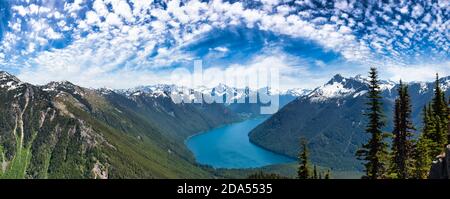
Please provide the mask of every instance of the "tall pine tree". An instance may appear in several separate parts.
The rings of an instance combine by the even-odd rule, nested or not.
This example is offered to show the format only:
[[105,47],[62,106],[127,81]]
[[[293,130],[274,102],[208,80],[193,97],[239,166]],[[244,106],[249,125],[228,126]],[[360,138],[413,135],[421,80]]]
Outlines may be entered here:
[[408,90],[408,86],[403,84],[400,80],[398,91],[398,97],[395,102],[394,123],[392,149],[391,170],[395,177],[402,179],[410,178],[410,176],[413,165],[412,155],[413,151],[413,144],[411,138],[415,129],[413,125],[411,115],[412,111],[412,107]]
[[376,179],[385,178],[386,172],[387,145],[384,139],[388,136],[381,130],[385,126],[385,122],[383,120],[383,115],[381,98],[381,93],[379,85],[378,74],[377,69],[373,67],[370,69],[369,76],[370,79],[369,84],[368,100],[367,105],[368,106],[366,115],[368,118],[368,124],[366,128],[366,132],[370,134],[370,138],[368,143],[364,144],[361,149],[358,150],[356,154],[359,160],[363,160],[366,174],[363,178]]
[[413,154],[414,162],[414,166],[412,172],[412,177],[416,179],[427,179],[430,169],[432,162],[432,160],[429,154],[430,154],[429,148],[430,142],[429,138],[428,140],[422,133],[418,139],[415,145]]
[[309,165],[309,155],[307,145],[307,141],[305,138],[301,138],[300,141],[301,151],[299,154],[299,166],[297,174],[298,175],[298,179],[308,179],[310,178]]
[[429,161],[430,161],[435,157],[440,154],[442,150],[438,143],[439,137],[440,137],[436,131],[436,126],[437,124],[435,115],[433,110],[432,103],[431,103],[427,106],[425,106],[423,112],[424,112],[422,133],[423,139],[427,140],[427,148]]
[[440,154],[443,150],[445,145],[448,144],[448,125],[449,121],[448,117],[448,108],[446,100],[445,95],[440,86],[440,82],[438,74],[436,74],[436,78],[434,92],[434,96],[430,107],[427,114],[429,118],[427,124],[431,125],[426,127],[429,129],[425,132],[424,136],[431,141],[430,146],[430,153],[431,158],[433,158]]

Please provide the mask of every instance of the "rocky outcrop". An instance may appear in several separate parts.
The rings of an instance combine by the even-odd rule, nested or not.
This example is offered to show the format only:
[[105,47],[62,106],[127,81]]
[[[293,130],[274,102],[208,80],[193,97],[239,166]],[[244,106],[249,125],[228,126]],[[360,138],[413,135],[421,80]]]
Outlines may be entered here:
[[437,160],[433,161],[433,164],[432,164],[429,176],[429,179],[450,179],[450,145],[447,145],[445,152],[437,157]]

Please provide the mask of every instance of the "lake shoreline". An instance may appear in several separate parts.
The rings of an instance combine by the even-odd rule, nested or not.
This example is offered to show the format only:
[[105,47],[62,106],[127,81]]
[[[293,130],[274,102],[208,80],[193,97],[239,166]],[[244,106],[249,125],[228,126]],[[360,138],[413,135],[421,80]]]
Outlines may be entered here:
[[250,141],[249,133],[257,126],[266,120],[270,116],[259,116],[238,122],[222,125],[211,130],[203,131],[189,136],[184,142],[187,147],[194,155],[196,164],[203,165],[217,169],[255,169],[271,165],[296,162],[296,159],[291,157],[268,150]]

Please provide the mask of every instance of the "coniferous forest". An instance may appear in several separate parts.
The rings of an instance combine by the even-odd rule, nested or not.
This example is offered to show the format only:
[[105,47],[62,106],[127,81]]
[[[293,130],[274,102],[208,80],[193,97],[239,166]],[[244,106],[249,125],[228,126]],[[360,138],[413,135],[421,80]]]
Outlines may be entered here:
[[420,134],[414,139],[413,132],[417,130],[411,118],[411,101],[408,91],[408,86],[401,81],[397,90],[398,96],[395,102],[393,124],[393,132],[383,132],[384,120],[384,114],[382,109],[381,98],[379,94],[379,84],[377,68],[370,68],[370,89],[368,97],[367,110],[367,117],[368,121],[366,132],[371,136],[367,143],[356,153],[357,157],[364,162],[365,174],[362,178],[375,179],[425,179],[429,177],[432,163],[438,156],[443,154],[448,144],[450,134],[449,117],[449,109],[445,94],[440,87],[439,77],[437,73],[434,90],[434,96],[431,102],[422,109],[423,122]]

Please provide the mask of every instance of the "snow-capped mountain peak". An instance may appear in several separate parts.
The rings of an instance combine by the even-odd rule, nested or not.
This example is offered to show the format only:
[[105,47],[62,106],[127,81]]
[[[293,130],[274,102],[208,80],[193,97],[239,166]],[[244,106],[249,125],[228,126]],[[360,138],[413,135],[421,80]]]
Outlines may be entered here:
[[385,91],[392,92],[392,89],[398,84],[394,82],[389,80],[383,80],[379,82],[381,83],[379,84],[380,88],[381,91]]
[[441,87],[443,90],[447,90],[450,89],[450,76],[445,77],[441,78],[440,77]]
[[280,95],[291,95],[297,97],[299,97],[304,96],[308,94],[313,90],[309,89],[293,88],[294,89],[289,89],[280,93]]
[[68,81],[53,81],[47,84],[42,86],[44,91],[63,91],[61,90],[68,91],[75,91],[78,86]]
[[128,96],[132,96],[147,95],[153,97],[168,97],[172,93],[176,93],[180,92],[183,88],[184,87],[179,87],[173,84],[155,84],[157,85],[144,86],[140,86],[133,88],[129,89],[125,89],[115,90],[119,93],[120,93],[124,94]]
[[336,74],[332,79],[322,86],[317,88],[306,96],[312,101],[324,101],[328,99],[345,97],[365,89],[368,88],[365,79],[360,76],[350,77],[352,78],[346,78],[339,74]]
[[8,91],[13,90],[20,87],[23,83],[16,77],[6,72],[2,71],[0,71],[0,89],[7,89]]
[[[343,98],[349,96],[357,97],[365,94],[368,90],[369,80],[361,75],[357,75],[353,77],[344,77],[338,73],[330,80],[325,84],[317,88],[307,95],[305,96],[312,101],[318,102],[323,101],[330,99]],[[381,92],[385,92],[392,93],[392,91],[397,84],[395,82],[387,80],[381,80],[379,84]]]
[[[325,84],[319,87],[318,87],[308,94],[304,95],[303,98],[311,101],[312,102],[322,102],[331,99],[342,99],[346,97],[350,96],[354,98],[361,96],[367,93],[368,89],[369,82],[367,78],[360,75],[353,77],[344,77],[338,73],[330,80]],[[434,82],[410,82],[406,84],[408,84],[411,88],[412,92],[418,92],[418,94],[423,94],[434,91]],[[396,93],[396,88],[398,87],[398,83],[390,80],[380,80],[379,83],[380,91],[383,92],[383,95],[391,97],[395,97]],[[439,79],[441,88],[442,90],[447,91],[450,87],[450,76]]]
[[12,81],[21,82],[18,78],[13,75],[9,74],[9,73],[4,71],[0,71],[0,81]]

